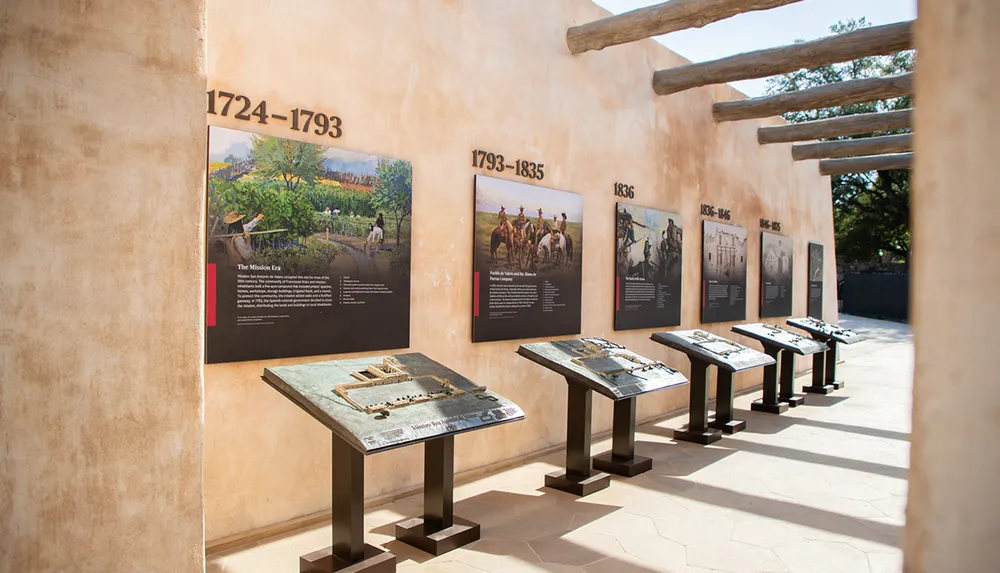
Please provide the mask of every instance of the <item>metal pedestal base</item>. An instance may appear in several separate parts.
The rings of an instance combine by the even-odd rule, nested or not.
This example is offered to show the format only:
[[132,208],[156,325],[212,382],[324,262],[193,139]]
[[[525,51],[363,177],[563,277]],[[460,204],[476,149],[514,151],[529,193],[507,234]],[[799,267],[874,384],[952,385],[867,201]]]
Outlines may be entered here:
[[619,459],[611,452],[607,452],[593,458],[593,468],[596,470],[625,477],[631,477],[643,473],[652,469],[652,459],[641,456],[634,456],[630,458]]
[[803,387],[803,391],[809,393],[826,395],[839,388],[831,384],[826,385],[816,386],[815,385]]
[[396,525],[396,539],[433,555],[437,556],[480,539],[480,525],[456,516],[453,520],[454,524],[449,527],[428,533],[424,518],[415,518],[401,522]]
[[751,405],[751,410],[753,411],[774,414],[780,414],[786,412],[790,405],[786,402],[769,403],[765,402],[762,399],[754,401]]
[[594,457],[592,463],[593,469],[625,477],[632,477],[652,469],[652,459],[635,455],[635,425],[636,397],[614,401],[612,450]]
[[733,434],[742,431],[746,429],[746,422],[742,420],[721,421],[716,419],[711,421],[708,425],[711,428],[719,430],[726,434]]
[[700,430],[694,430],[686,428],[673,431],[673,437],[677,440],[691,442],[706,445],[719,441],[722,437],[722,432],[719,430],[708,429]]
[[364,548],[364,556],[362,560],[354,563],[349,562],[333,555],[332,546],[304,555],[300,557],[300,573],[394,573],[396,569],[396,557],[391,553],[383,551],[373,546],[366,544]]
[[579,497],[586,496],[609,487],[610,483],[610,475],[602,472],[593,472],[588,476],[584,477],[578,476],[564,472],[554,472],[545,476],[545,486],[551,488],[566,492]]

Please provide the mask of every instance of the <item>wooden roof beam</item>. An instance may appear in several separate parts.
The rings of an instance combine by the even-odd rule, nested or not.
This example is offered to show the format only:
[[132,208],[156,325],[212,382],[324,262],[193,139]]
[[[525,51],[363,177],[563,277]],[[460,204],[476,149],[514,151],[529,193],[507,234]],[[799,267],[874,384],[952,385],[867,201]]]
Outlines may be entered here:
[[913,89],[912,72],[899,75],[843,81],[798,91],[763,97],[715,103],[713,107],[713,116],[716,122],[720,122],[777,116],[785,113],[839,106],[892,98],[911,94]]
[[913,153],[894,154],[838,159],[826,159],[820,161],[819,168],[821,175],[839,175],[855,173],[864,173],[873,171],[886,170],[912,169],[913,161]]
[[762,144],[781,143],[813,140],[904,129],[912,128],[912,109],[894,111],[853,115],[780,126],[762,127],[757,129],[758,142]]
[[567,32],[567,44],[572,54],[577,54],[591,50],[600,50],[606,47],[635,41],[685,29],[702,27],[710,23],[729,18],[741,13],[768,9],[798,2],[802,0],[673,0],[668,2],[638,9],[571,28]]
[[659,95],[666,95],[705,85],[719,84],[748,79],[761,78],[829,64],[849,61],[863,57],[892,54],[913,48],[913,22],[898,23],[861,29],[822,39],[775,48],[750,52],[707,62],[690,64],[656,71],[653,77],[653,89]]
[[913,150],[912,134],[903,134],[878,137],[834,141],[796,145],[792,146],[792,156],[795,161],[814,159],[839,158],[908,152]]

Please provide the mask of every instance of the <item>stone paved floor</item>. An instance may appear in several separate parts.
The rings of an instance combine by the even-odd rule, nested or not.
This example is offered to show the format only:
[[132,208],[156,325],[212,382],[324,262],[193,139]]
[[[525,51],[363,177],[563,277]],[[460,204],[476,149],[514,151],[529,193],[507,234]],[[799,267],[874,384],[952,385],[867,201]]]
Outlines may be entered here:
[[[708,572],[884,573],[901,571],[900,539],[906,502],[912,372],[912,345],[908,326],[845,316],[841,323],[867,333],[872,339],[843,349],[839,377],[848,383],[844,389],[829,396],[808,396],[809,403],[778,417],[749,411],[749,403],[758,393],[737,398],[738,413],[749,423],[746,431],[706,447],[672,441],[669,430],[683,424],[686,415],[637,429],[637,453],[654,458],[653,471],[631,479],[613,477],[612,487],[582,499],[540,487],[545,473],[558,469],[561,453],[456,487],[456,514],[483,524],[481,541],[436,558],[394,541],[392,523],[421,513],[421,497],[416,495],[372,509],[366,514],[367,542],[387,548],[397,555],[399,571],[407,573],[440,572],[444,573],[521,572],[599,573]],[[208,573],[296,573],[299,554],[329,545],[331,532],[328,524],[208,559]],[[606,451],[611,441],[594,443],[594,452]]]

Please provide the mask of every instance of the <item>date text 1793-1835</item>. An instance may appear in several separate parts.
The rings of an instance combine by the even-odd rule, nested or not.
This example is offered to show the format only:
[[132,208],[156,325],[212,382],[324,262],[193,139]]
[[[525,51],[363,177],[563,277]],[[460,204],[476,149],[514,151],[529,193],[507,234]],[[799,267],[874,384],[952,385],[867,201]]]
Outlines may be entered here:
[[508,163],[504,155],[477,149],[472,151],[473,159],[472,166],[475,168],[482,168],[499,173],[509,170],[514,171],[516,175],[531,179],[542,180],[544,177],[544,164],[521,160],[516,160],[513,164]]
[[287,115],[275,113],[269,114],[267,110],[267,102],[263,100],[255,105],[249,97],[243,95],[222,91],[212,90],[207,92],[208,102],[207,114],[229,116],[232,111],[232,117],[246,121],[255,121],[261,124],[268,124],[268,120],[290,122],[290,129],[310,133],[321,136],[325,135],[332,138],[339,138],[342,134],[342,121],[340,117],[317,111],[299,108],[291,109]]

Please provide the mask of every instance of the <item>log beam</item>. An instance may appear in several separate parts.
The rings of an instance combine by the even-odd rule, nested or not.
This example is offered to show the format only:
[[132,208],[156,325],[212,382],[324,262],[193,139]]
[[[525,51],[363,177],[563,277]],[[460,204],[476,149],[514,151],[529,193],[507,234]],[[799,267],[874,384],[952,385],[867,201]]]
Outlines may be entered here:
[[908,152],[913,150],[912,135],[907,133],[902,135],[896,135],[849,140],[834,141],[796,145],[792,146],[792,156],[795,161],[814,159],[839,158]]
[[821,175],[838,175],[856,173],[863,173],[882,170],[912,169],[913,153],[894,154],[840,159],[826,159],[820,161],[819,168]]
[[828,138],[912,128],[912,109],[853,115],[781,126],[758,128],[757,135],[759,144],[765,144],[815,140]]
[[710,23],[729,18],[741,13],[768,9],[798,2],[802,0],[674,0],[638,9],[582,25],[569,28],[567,32],[567,44],[572,55],[591,50],[600,50],[606,47],[635,41],[685,29],[702,27]]
[[902,22],[888,25],[866,28],[822,39],[775,48],[750,52],[712,61],[692,64],[656,71],[653,78],[653,89],[659,95],[666,95],[701,86],[770,76],[836,63],[849,61],[864,57],[892,54],[913,48],[912,22]]
[[713,107],[713,116],[716,122],[732,121],[781,115],[785,113],[853,104],[904,96],[912,93],[912,72],[900,75],[843,81],[798,91],[771,96],[715,103]]

